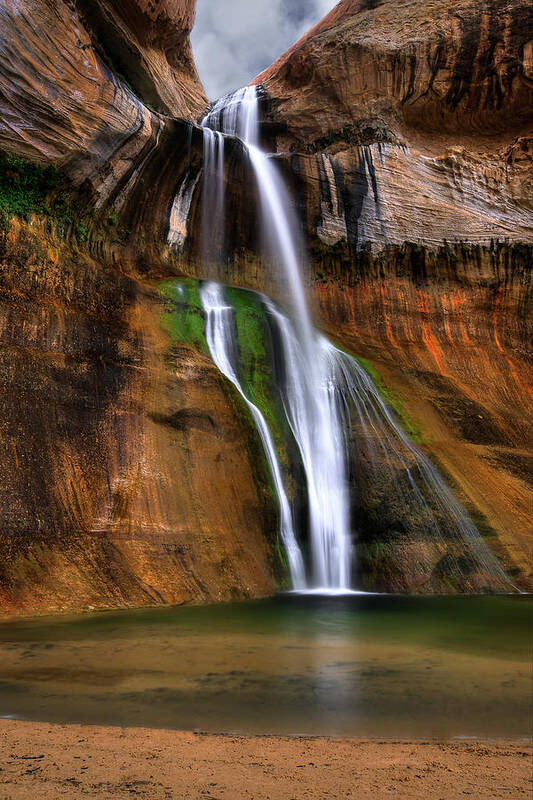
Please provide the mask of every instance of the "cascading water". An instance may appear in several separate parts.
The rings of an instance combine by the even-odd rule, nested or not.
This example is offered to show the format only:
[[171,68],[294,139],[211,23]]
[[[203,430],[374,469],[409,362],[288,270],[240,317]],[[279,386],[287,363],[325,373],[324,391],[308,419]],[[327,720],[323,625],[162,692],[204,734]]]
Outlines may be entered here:
[[204,118],[202,122],[202,127],[222,132],[228,135],[236,136],[248,145],[257,145],[259,138],[259,107],[256,86],[246,86],[231,94],[224,97],[217,101],[211,110]]
[[268,299],[264,298],[265,307],[277,326],[284,364],[285,381],[281,391],[283,406],[302,459],[307,481],[311,553],[312,557],[312,586],[318,589],[342,591],[349,589],[352,564],[349,529],[350,524],[348,501],[344,433],[331,374],[318,333],[314,337],[314,365],[311,360],[312,352],[302,342],[290,320]]
[[224,137],[221,133],[205,128],[203,132],[204,186],[210,186],[210,192],[204,191],[202,195],[202,224],[204,229],[202,235],[203,251],[202,255],[205,261],[211,259],[215,254],[220,255],[223,246],[224,232]]
[[[387,471],[390,494],[396,493],[403,506],[410,508],[413,517],[421,519],[425,530],[435,545],[439,545],[454,562],[452,571],[458,574],[462,571],[450,545],[459,545],[459,552],[468,554],[478,571],[492,578],[495,585],[506,591],[514,587],[473,524],[429,459],[412,442],[395,420],[366,371],[352,357],[336,348],[323,337],[321,344],[331,367],[331,382],[335,385],[339,404],[339,415],[344,421],[345,430],[359,428],[358,449],[366,455],[374,473]],[[398,481],[397,473],[406,475],[405,491]]]
[[296,540],[289,501],[286,494],[274,445],[266,422],[258,407],[247,398],[237,376],[238,369],[234,361],[237,349],[233,317],[233,308],[225,301],[223,288],[215,283],[207,282],[202,286],[200,294],[203,307],[206,313],[206,339],[214,362],[222,373],[232,382],[244,400],[250,411],[260,436],[271,471],[280,506],[280,532],[287,556],[294,589],[300,590],[305,587],[305,573],[302,556]]
[[286,351],[290,361],[287,389],[284,395],[285,410],[294,436],[299,448],[306,476],[309,511],[310,536],[312,559],[312,586],[324,590],[349,591],[351,562],[349,507],[342,442],[343,434],[332,396],[326,365],[317,346],[317,333],[312,326],[299,267],[298,246],[298,224],[285,187],[275,167],[258,146],[258,99],[256,87],[246,87],[231,97],[228,102],[220,102],[204,120],[203,126],[220,128],[224,133],[239,136],[247,147],[259,191],[263,222],[275,256],[282,268],[289,287],[298,335],[299,348]]
[[[465,543],[477,566],[507,589],[510,583],[476,529],[427,458],[409,441],[383,402],[369,377],[355,360],[333,346],[312,327],[300,269],[303,252],[297,220],[286,189],[273,161],[259,148],[258,99],[256,87],[247,87],[218,102],[204,120],[204,233],[216,212],[223,215],[223,163],[224,135],[238,136],[246,146],[257,183],[264,231],[288,288],[293,317],[290,321],[268,297],[261,300],[278,334],[284,365],[284,379],[280,394],[285,414],[298,447],[306,478],[310,536],[311,570],[307,579],[271,434],[259,409],[246,397],[238,379],[238,362],[232,310],[220,286],[210,283],[203,286],[201,296],[207,319],[206,336],[213,360],[243,396],[258,429],[272,473],[280,505],[281,533],[288,554],[293,588],[327,592],[349,592],[354,563],[351,533],[348,479],[350,464],[349,430],[359,426],[371,462],[377,464],[376,453],[380,451],[379,467],[389,464],[391,490],[404,502],[406,491],[432,538]],[[399,464],[407,477],[407,487],[401,487],[391,463]]]

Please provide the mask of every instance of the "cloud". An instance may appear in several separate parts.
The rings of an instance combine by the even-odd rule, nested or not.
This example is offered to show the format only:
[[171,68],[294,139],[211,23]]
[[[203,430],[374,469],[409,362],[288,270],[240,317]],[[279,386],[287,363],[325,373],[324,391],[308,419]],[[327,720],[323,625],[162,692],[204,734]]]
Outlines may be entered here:
[[210,98],[215,99],[246,84],[261,71],[269,65],[307,30],[318,21],[336,4],[337,0],[197,0],[196,22],[191,38],[199,74]]

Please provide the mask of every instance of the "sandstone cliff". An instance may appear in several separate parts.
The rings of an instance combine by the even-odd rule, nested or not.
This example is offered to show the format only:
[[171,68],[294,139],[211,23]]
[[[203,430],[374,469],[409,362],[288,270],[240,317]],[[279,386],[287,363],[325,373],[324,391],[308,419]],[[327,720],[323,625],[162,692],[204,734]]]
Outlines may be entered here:
[[2,290],[0,303],[1,359],[1,459],[0,608],[7,613],[31,613],[78,608],[228,600],[271,593],[274,586],[276,509],[249,421],[208,357],[168,337],[166,321],[170,312],[159,291],[96,261],[70,244],[16,221],[0,240]]
[[531,134],[533,10],[525,0],[430,0],[341,0],[333,11],[255,80],[266,87],[275,105],[275,118],[282,127],[285,141],[298,142],[298,149],[325,149],[321,136],[374,141],[403,136],[418,140],[425,146],[441,147],[447,137],[451,143],[464,136],[478,147],[480,142],[489,147],[499,133],[507,139],[512,134]]
[[[110,200],[110,194],[119,187],[123,203],[136,180],[139,168],[148,162],[168,127],[186,141],[187,131],[185,119],[194,119],[207,103],[192,60],[188,35],[193,20],[194,4],[187,0],[154,3],[86,2],[73,3],[25,0],[18,2],[3,0],[0,9],[2,24],[0,35],[0,148],[37,162],[58,167],[75,187],[84,187],[86,202],[93,201],[97,208]],[[173,121],[150,109],[147,103],[184,120]]]
[[[227,600],[270,593],[275,585],[276,507],[250,422],[207,356],[173,340],[166,324],[168,303],[149,278],[167,273],[157,254],[166,241],[168,218],[179,174],[189,162],[190,122],[207,104],[191,58],[188,37],[195,5],[188,0],[153,3],[2,1],[0,5],[0,219],[1,457],[0,611],[31,613],[72,608]],[[171,119],[145,105],[179,116]]]
[[[0,609],[12,612],[131,604],[202,601],[265,594],[275,586],[276,507],[251,421],[199,346],[174,338],[158,280],[174,276],[209,277],[283,296],[271,266],[257,259],[256,192],[242,147],[228,141],[225,180],[228,192],[225,259],[207,264],[201,258],[202,135],[194,124],[207,103],[192,63],[188,38],[194,10],[191,0],[125,3],[120,0],[0,0],[0,246],[2,373],[2,463]],[[532,243],[531,132],[532,113],[531,10],[526,0],[455,3],[391,0],[382,3],[344,2],[259,79],[264,86],[264,131],[296,199],[311,253],[310,297],[325,331],[367,362],[426,450],[441,466],[518,585],[531,588],[530,472],[528,374]],[[373,561],[380,580],[388,580],[383,564]]]

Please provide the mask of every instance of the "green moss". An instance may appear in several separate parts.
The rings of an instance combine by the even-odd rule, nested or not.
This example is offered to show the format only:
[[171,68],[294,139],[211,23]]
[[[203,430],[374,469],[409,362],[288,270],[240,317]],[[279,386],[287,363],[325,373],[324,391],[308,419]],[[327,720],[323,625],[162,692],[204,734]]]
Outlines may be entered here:
[[380,374],[372,363],[368,359],[360,357],[355,357],[355,359],[366,371],[372,380],[383,401],[391,408],[400,421],[404,429],[414,443],[419,444],[423,441],[422,434],[418,425],[414,422],[405,409],[403,403],[396,393],[384,384]]
[[[267,345],[268,335],[264,312],[257,294],[245,290],[226,288],[228,300],[234,308],[240,367],[238,377],[246,397],[258,407],[265,418],[275,444],[281,465],[287,465],[289,461],[287,442],[290,435],[287,424],[274,389],[272,372]],[[173,341],[185,343],[199,352],[210,353],[205,337],[205,317],[200,299],[198,282],[193,279],[180,279],[159,283],[158,288],[166,302],[166,309],[162,319],[162,325]],[[266,507],[277,508],[278,500],[267,459],[248,408],[234,387],[228,385],[228,397],[232,403],[235,418],[249,433],[250,454],[254,461],[262,463],[262,468],[257,470],[258,487],[265,498]],[[285,585],[288,571],[287,559],[276,524],[272,529],[271,545],[274,570],[282,589]]]
[[254,293],[243,290],[228,288],[226,292],[229,300],[235,311],[235,319],[240,360],[240,371],[239,378],[246,396],[261,410],[273,437],[279,456],[283,463],[287,463],[286,437],[282,420],[283,416],[274,398],[272,367],[266,345],[267,333],[265,314],[259,299]]
[[158,285],[159,289],[166,302],[166,311],[162,318],[162,326],[174,342],[183,342],[204,353],[209,353],[204,331],[205,325],[203,311],[198,289],[198,282],[192,279],[166,281]]
[[375,541],[370,543],[364,543],[360,542],[358,546],[357,556],[364,588],[368,590],[374,590],[378,586],[387,585],[391,575],[394,575],[397,571],[397,554],[396,547],[390,542]]
[[[467,511],[470,518],[482,536],[486,540],[492,540],[491,547],[496,544],[499,537],[497,533],[480,510],[471,505],[470,503],[466,502],[465,505]],[[452,475],[447,479],[457,493],[454,485],[454,481]],[[440,470],[444,473],[444,468]]]
[[[267,333],[264,313],[258,297],[252,292],[236,289],[226,288],[228,299],[235,311],[235,319],[240,362],[239,379],[244,392],[248,399],[260,409],[269,427],[282,460],[286,463],[287,457],[285,445],[286,435],[283,424],[283,413],[274,400],[272,371],[269,356],[265,344]],[[166,312],[161,323],[174,341],[184,342],[196,349],[208,354],[209,350],[205,337],[205,318],[199,294],[198,282],[193,279],[168,280],[158,286],[166,302]]]
[[76,225],[75,229],[75,233],[79,243],[85,243],[88,239],[88,229],[86,223],[81,222]]
[[290,569],[287,554],[279,535],[278,534],[273,544],[273,566],[277,581],[279,591],[285,591],[291,589],[291,584],[289,579]]
[[76,216],[76,211],[67,193],[61,191],[54,200],[52,206],[51,215],[54,219],[57,232],[61,236],[66,236],[69,230],[74,224]]

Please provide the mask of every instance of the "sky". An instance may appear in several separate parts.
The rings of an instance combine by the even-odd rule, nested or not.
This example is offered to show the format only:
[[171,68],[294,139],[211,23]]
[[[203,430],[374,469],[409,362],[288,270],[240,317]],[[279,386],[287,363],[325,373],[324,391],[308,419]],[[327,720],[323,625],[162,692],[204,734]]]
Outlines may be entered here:
[[196,20],[191,38],[198,70],[208,96],[212,100],[249,83],[251,79],[268,66],[304,33],[336,5],[337,0],[197,0]]

